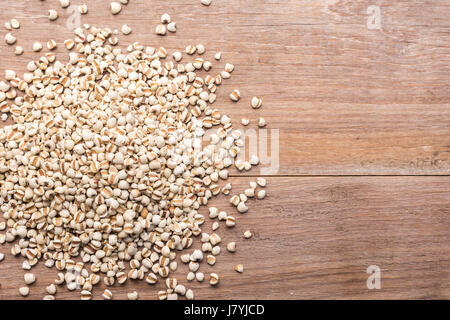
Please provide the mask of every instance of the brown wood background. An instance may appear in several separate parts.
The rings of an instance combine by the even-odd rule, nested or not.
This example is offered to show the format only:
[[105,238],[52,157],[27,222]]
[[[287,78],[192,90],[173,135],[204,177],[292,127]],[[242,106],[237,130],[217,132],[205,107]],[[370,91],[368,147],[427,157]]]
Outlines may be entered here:
[[[219,90],[217,105],[231,116],[238,127],[242,116],[250,117],[254,126],[260,114],[267,119],[269,129],[279,129],[279,174],[268,176],[267,198],[257,203],[253,199],[249,213],[238,216],[238,225],[233,230],[222,230],[224,242],[236,240],[238,250],[234,255],[223,250],[214,269],[221,277],[221,284],[213,289],[207,283],[187,282],[184,277],[187,267],[181,264],[177,273],[181,282],[193,288],[198,299],[398,299],[450,299],[450,29],[450,0],[389,0],[240,0],[214,1],[210,7],[203,7],[198,0],[132,0],[117,17],[109,14],[109,1],[87,0],[89,14],[81,18],[82,23],[119,29],[124,22],[133,28],[133,34],[120,37],[122,46],[137,41],[146,45],[163,46],[170,51],[183,49],[187,44],[204,43],[208,50],[205,56],[213,62],[215,71],[229,61],[237,66],[233,76]],[[13,55],[14,48],[0,41],[0,73],[9,68],[23,72],[28,61],[39,56],[31,51],[33,41],[58,40],[58,59],[67,60],[61,42],[72,35],[66,24],[69,14],[60,8],[58,0],[35,1],[17,0],[0,2],[0,23],[16,17],[22,24],[20,30],[14,31],[26,52],[21,58]],[[0,251],[8,254],[0,265],[0,299],[17,298],[25,271],[20,268],[21,260],[10,256],[8,246],[0,246]],[[142,298],[154,299],[162,284],[152,287],[142,282],[129,281],[125,286],[112,288],[115,298],[126,298],[126,293],[136,288]],[[38,277],[28,299],[40,299],[57,272],[40,265],[35,270]],[[167,11],[177,23],[178,31],[165,37],[157,37],[153,31],[161,15]],[[381,6],[382,30],[367,30],[367,8],[371,5]],[[377,265],[382,269],[381,290],[368,290],[366,269],[370,265]],[[235,173],[232,179],[234,192],[241,192],[260,171],[256,169],[248,173]],[[248,106],[253,95],[264,97],[264,106],[256,111]],[[241,91],[242,99],[238,104],[231,103],[227,96],[235,87]],[[60,288],[57,298],[77,299],[80,295]],[[234,212],[222,195],[213,202],[219,208]],[[56,8],[60,16],[56,22],[48,22],[46,10]],[[241,233],[249,228],[256,234],[252,240],[242,240]],[[238,274],[232,270],[236,263],[244,263],[245,273]],[[223,51],[223,60],[217,64],[213,58],[216,51]],[[101,298],[102,288],[94,288],[94,298]],[[206,273],[213,269],[206,265],[200,268]],[[81,0],[71,0],[72,4],[81,4]],[[2,27],[1,38],[7,32]]]

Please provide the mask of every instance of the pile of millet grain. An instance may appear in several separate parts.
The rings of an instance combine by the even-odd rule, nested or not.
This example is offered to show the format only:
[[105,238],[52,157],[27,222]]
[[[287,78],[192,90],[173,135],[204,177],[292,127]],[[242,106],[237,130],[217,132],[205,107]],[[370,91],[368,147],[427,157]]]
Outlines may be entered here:
[[[211,70],[212,63],[201,58],[206,49],[203,45],[188,45],[184,51],[188,56],[199,55],[191,61],[182,64],[183,54],[179,51],[169,54],[165,48],[145,46],[136,42],[124,49],[117,48],[119,31],[85,25],[74,30],[74,37],[63,42],[69,52],[69,63],[60,63],[52,51],[58,45],[51,39],[46,45],[49,51],[27,65],[27,71],[21,78],[12,70],[5,71],[5,79],[0,81],[0,109],[3,121],[10,116],[14,123],[0,129],[0,209],[4,219],[0,224],[0,244],[12,243],[11,255],[23,257],[22,269],[31,270],[41,259],[46,267],[58,269],[57,279],[46,288],[44,299],[54,300],[59,286],[64,285],[70,290],[80,290],[81,299],[91,300],[93,288],[102,281],[108,288],[137,278],[151,285],[164,280],[167,289],[156,294],[159,299],[194,298],[194,292],[172,276],[178,266],[177,260],[188,265],[189,271],[184,282],[206,280],[215,287],[221,279],[213,272],[206,277],[200,270],[202,262],[213,266],[221,250],[221,238],[217,232],[221,220],[228,229],[236,225],[236,217],[214,207],[209,207],[209,219],[216,219],[210,231],[201,229],[206,219],[198,210],[219,194],[231,195],[231,183],[221,183],[228,179],[228,168],[234,165],[240,170],[249,170],[260,163],[257,155],[251,155],[250,162],[237,159],[244,145],[240,130],[234,130],[230,118],[214,107],[216,93],[223,81],[231,77],[234,66],[228,63],[220,73],[201,77],[196,73]],[[258,178],[244,193],[231,196],[230,201],[240,213],[248,212],[247,198],[265,198],[266,179]],[[155,32],[164,36],[167,23],[171,32],[176,32],[176,26],[168,14],[164,14]],[[19,289],[21,296],[27,296],[36,278],[31,271],[24,276],[25,286]],[[129,1],[111,4],[111,14],[118,14]],[[5,28],[20,28],[19,22],[15,19],[5,24]],[[9,46],[15,44],[15,37],[9,32],[4,39]],[[254,109],[262,107],[262,99],[254,97],[251,104]],[[239,102],[240,92],[236,89],[229,95],[232,101]],[[107,288],[102,295],[104,299],[113,299],[113,293]],[[236,252],[235,241],[225,245],[229,252]],[[49,20],[54,21],[58,16],[56,10],[49,10]],[[190,249],[197,237],[202,249]],[[245,270],[241,263],[233,267],[239,274]],[[128,299],[139,299],[136,291],[128,293]],[[38,52],[44,47],[36,42],[32,48]],[[71,2],[63,0],[60,5],[66,9]],[[87,13],[87,7],[79,6],[80,13]],[[16,46],[16,53],[23,54],[23,48]],[[243,236],[248,239],[253,235],[247,230]],[[121,28],[129,35],[131,27]],[[219,61],[222,55],[218,52],[215,57]],[[0,263],[6,254],[0,253]]]

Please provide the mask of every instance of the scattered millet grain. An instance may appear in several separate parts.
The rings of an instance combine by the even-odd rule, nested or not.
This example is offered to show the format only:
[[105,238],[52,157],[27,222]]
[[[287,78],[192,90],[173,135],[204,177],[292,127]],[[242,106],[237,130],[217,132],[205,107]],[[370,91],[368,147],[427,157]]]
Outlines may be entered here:
[[70,0],[59,0],[60,2],[60,4],[62,8],[66,8],[70,6]]
[[32,50],[35,52],[39,52],[41,51],[43,47],[41,43],[39,42],[35,42],[32,47]]
[[11,19],[10,24],[13,29],[18,29],[20,28],[20,24],[18,20],[16,19]]
[[49,10],[48,11],[48,18],[50,21],[54,21],[58,18],[58,14],[56,10],[51,10],[53,9]]
[[34,283],[36,280],[36,278],[34,274],[32,273],[26,273],[24,276],[24,280],[25,284],[29,285]]
[[211,286],[216,286],[219,282],[219,276],[215,273],[211,273],[210,276],[210,280],[209,282]]
[[155,32],[158,36],[159,35],[163,36],[166,35],[167,31],[167,29],[165,25],[161,24],[160,24],[156,26]]
[[19,292],[21,296],[25,297],[29,295],[29,291],[30,291],[28,287],[21,287],[20,289],[19,287]]
[[127,294],[128,300],[138,300],[139,296],[137,292],[136,291],[132,291],[134,292],[131,292]]
[[78,10],[80,13],[80,14],[84,15],[88,13],[88,8],[86,4],[83,4],[78,6]]
[[212,2],[212,0],[201,0],[201,4],[206,5],[204,6],[209,6]]
[[7,33],[5,36],[5,42],[9,45],[13,45],[16,41],[17,40],[16,37],[14,37],[11,33]]
[[259,109],[262,105],[262,100],[261,98],[253,97],[251,101],[251,104],[252,108],[257,109]]
[[120,3],[116,2],[111,2],[110,5],[110,9],[112,14],[115,15],[119,13],[120,13],[120,12],[122,8]]
[[243,273],[244,272],[244,268],[242,264],[237,264],[239,265],[236,265],[234,269],[235,269],[235,271],[239,273]]
[[14,50],[15,55],[22,55],[24,51],[24,49],[20,46],[16,46],[15,51]]
[[[216,99],[215,93],[222,80],[230,78],[235,66],[227,64],[221,73],[204,79],[195,74],[196,70],[210,71],[212,63],[199,58],[184,65],[161,61],[168,56],[167,49],[147,47],[135,42],[124,51],[110,46],[118,43],[113,31],[85,25],[86,33],[80,28],[76,29],[74,38],[63,43],[71,51],[68,65],[58,62],[54,53],[47,53],[38,60],[29,62],[23,80],[10,73],[5,77],[19,90],[25,93],[26,99],[20,99],[10,107],[14,125],[0,128],[0,143],[8,150],[18,150],[20,155],[14,162],[2,159],[0,165],[3,177],[16,177],[15,168],[28,172],[25,186],[20,182],[15,194],[0,195],[1,209],[6,219],[12,222],[5,235],[0,235],[0,243],[21,239],[20,245],[14,245],[11,250],[12,255],[25,254],[24,269],[29,270],[43,257],[46,266],[61,271],[54,283],[48,286],[46,299],[54,299],[57,285],[66,284],[69,290],[81,289],[81,300],[92,299],[92,288],[103,280],[97,273],[102,272],[105,285],[123,284],[129,279],[143,279],[150,284],[156,284],[158,277],[166,278],[177,269],[176,252],[190,247],[193,242],[192,236],[202,235],[202,250],[196,250],[181,261],[189,264],[188,280],[204,281],[204,274],[198,271],[205,252],[210,252],[205,261],[213,266],[219,253],[221,238],[215,233],[203,236],[200,228],[205,218],[196,210],[221,192],[229,195],[231,183],[219,188],[218,181],[228,179],[228,167],[239,160],[227,159],[213,166],[207,159],[196,165],[190,158],[194,156],[174,149],[195,133],[218,126],[216,137],[211,139],[211,146],[218,145],[220,138],[228,142],[218,151],[228,151],[236,158],[242,146],[237,131],[232,130],[231,119],[210,106]],[[192,291],[181,285],[171,284],[169,290],[158,293],[159,299],[176,300],[179,295],[191,300],[195,297]],[[165,13],[156,33],[176,32],[176,23]],[[210,209],[210,217],[225,221],[228,227],[233,227],[237,220],[224,212]],[[16,99],[16,93],[6,82],[0,89],[0,99]],[[242,194],[233,201],[239,212],[247,212],[247,194]],[[207,49],[201,44],[186,47],[186,54],[203,54]],[[33,203],[36,209],[32,215],[17,217],[16,210],[24,211],[28,203]],[[127,0],[111,3],[111,13],[118,14]],[[26,273],[24,279],[26,284],[33,284],[36,279],[33,273]],[[211,272],[209,281],[212,286],[219,284],[219,275]],[[260,162],[253,160],[238,165],[246,170]],[[16,38],[9,33],[4,37],[7,44],[15,44]],[[234,90],[230,97],[236,103],[240,98],[240,91]],[[58,12],[49,9],[49,20],[57,20]],[[52,39],[46,43],[49,50],[56,49],[56,42]],[[80,14],[86,14],[89,8],[84,4],[78,7]],[[182,59],[182,52],[174,52],[173,57],[177,63]],[[107,288],[102,295],[106,299],[112,299],[112,293]],[[125,25],[120,30],[125,34],[131,34],[131,28]],[[42,43],[33,44],[33,51],[42,51]],[[128,293],[129,300],[137,300],[138,292]],[[69,0],[59,0],[63,9],[70,5]],[[45,74],[53,74],[52,81],[40,79]],[[19,28],[20,24],[13,18],[10,28]],[[131,270],[125,274],[125,261],[129,262]],[[230,242],[226,247],[231,253],[235,249]],[[37,137],[24,145],[25,133],[27,138]],[[15,54],[23,54],[23,49],[18,46]],[[222,55],[219,51],[214,58],[219,61]],[[79,256],[82,262],[75,262],[72,257]],[[190,190],[190,197],[186,197],[185,189]],[[211,1],[202,0],[202,4],[209,5]],[[21,289],[28,295],[29,287]],[[220,226],[215,221],[213,231]],[[153,245],[160,250],[147,249]],[[29,242],[38,245],[28,247]],[[199,118],[200,124],[193,124]]]

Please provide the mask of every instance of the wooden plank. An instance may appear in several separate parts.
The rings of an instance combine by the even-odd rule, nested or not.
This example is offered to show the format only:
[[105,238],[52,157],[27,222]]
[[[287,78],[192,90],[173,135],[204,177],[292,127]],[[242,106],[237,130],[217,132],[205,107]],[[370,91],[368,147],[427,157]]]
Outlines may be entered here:
[[[227,61],[237,65],[233,77],[220,88],[217,105],[219,109],[231,115],[237,124],[243,116],[249,117],[255,126],[258,116],[264,116],[269,124],[268,129],[279,129],[279,169],[273,173],[283,175],[448,175],[450,171],[450,110],[449,33],[450,1],[375,1],[381,10],[382,30],[367,30],[367,9],[373,1],[239,0],[217,2],[208,8],[200,5],[197,0],[179,1],[130,2],[117,17],[109,14],[107,1],[87,1],[90,14],[81,17],[81,22],[117,28],[127,22],[134,30],[129,37],[121,37],[123,45],[136,41],[149,45],[163,45],[171,51],[184,48],[189,43],[204,43],[208,49],[205,58],[212,60],[215,52],[221,50],[224,58],[213,70],[218,71]],[[61,44],[58,53],[63,53],[61,42],[72,35],[67,26],[69,13],[59,8],[60,18],[55,22],[49,22],[45,16],[47,9],[60,7],[56,2],[44,1],[30,5],[24,0],[12,2],[0,15],[1,22],[16,16],[22,23],[21,29],[14,32],[27,53],[20,57],[14,57],[13,48],[0,41],[0,72],[7,68],[23,71],[28,60],[39,56],[29,51],[34,40],[44,41],[51,35]],[[154,35],[154,28],[162,12],[169,12],[177,23],[179,32],[163,37]],[[255,95],[264,97],[264,107],[256,112],[249,107],[250,98]],[[242,94],[242,101],[234,105],[227,97],[233,88],[239,88]],[[59,54],[62,61],[66,60],[65,55]]]
[[[193,288],[198,299],[361,299],[450,299],[450,251],[449,247],[450,213],[450,180],[439,177],[370,177],[280,178],[268,178],[267,198],[263,201],[250,200],[250,211],[242,215],[235,211],[224,197],[217,198],[212,204],[237,217],[237,227],[228,230],[222,223],[218,231],[223,240],[221,253],[216,264],[213,268],[203,263],[200,270],[205,273],[217,272],[222,279],[218,288],[212,288],[206,283],[188,283],[184,277],[187,273],[187,267],[181,263],[177,274],[181,283]],[[22,278],[24,271],[20,269],[21,260],[8,255],[0,265],[0,299],[18,298],[18,287],[23,285]],[[163,287],[162,283],[152,287],[143,282],[128,281],[125,286],[115,286],[112,290],[117,298],[125,298],[128,291],[138,290],[142,299],[155,299],[157,291]],[[36,270],[38,281],[31,288],[30,298],[39,299],[44,295],[44,289],[57,273],[41,266]],[[372,264],[381,268],[381,290],[368,290],[366,286],[367,277],[366,270]],[[233,178],[233,192],[242,192],[248,185],[250,178]],[[64,288],[59,288],[58,299],[66,298],[77,299],[80,293],[70,293]],[[225,251],[225,244],[230,241],[237,241],[237,251],[234,255]],[[232,270],[236,263],[243,263],[246,269],[242,275]],[[242,239],[242,233],[247,229],[251,229],[255,236],[249,240]],[[94,298],[101,298],[102,286],[94,288]],[[209,232],[211,223],[208,218],[204,230]],[[200,244],[196,238],[194,248]]]
[[[182,49],[188,44],[204,43],[209,50],[204,57],[212,61],[215,52],[221,50],[224,58],[212,69],[218,71],[227,61],[236,65],[234,76],[219,89],[217,106],[237,122],[245,115],[255,124],[260,115],[269,121],[269,129],[279,129],[279,169],[274,175],[448,175],[450,170],[449,112],[450,100],[449,33],[450,0],[389,1],[311,0],[242,0],[216,1],[208,8],[200,5],[198,0],[154,1],[131,1],[118,16],[109,15],[107,1],[87,0],[89,15],[81,17],[82,23],[117,28],[126,23],[133,28],[133,34],[122,38],[122,46],[135,41],[154,46],[162,45],[171,51]],[[254,205],[248,214],[238,216],[239,225],[231,230],[223,230],[224,242],[238,240],[238,252],[233,255],[223,251],[215,268],[202,267],[205,273],[215,270],[222,276],[219,288],[210,288],[207,283],[189,283],[199,298],[231,299],[236,298],[250,299],[393,298],[449,298],[449,207],[450,183],[447,177],[353,177],[303,178],[271,177],[267,200]],[[52,37],[59,42],[58,58],[67,61],[61,42],[72,35],[67,25],[69,14],[55,1],[35,1],[16,0],[0,12],[1,23],[15,17],[21,21],[21,29],[13,32],[27,52],[19,58],[13,55],[13,49],[0,40],[0,73],[7,69],[24,71],[27,62],[40,56],[30,51],[32,43]],[[0,265],[0,299],[19,298],[17,290],[22,284],[21,260],[8,256]],[[146,283],[132,283],[112,289],[117,298],[125,298],[128,291],[138,289],[142,298],[154,299],[162,284],[149,288]],[[56,272],[41,265],[36,270],[38,281],[32,288],[30,298],[40,299]],[[154,28],[163,12],[169,12],[178,24],[178,33],[161,38],[153,33]],[[382,269],[382,290],[367,290],[366,267],[376,264]],[[374,4],[380,6],[382,21],[381,30],[368,30],[367,25],[367,8]],[[256,112],[248,104],[253,94],[264,98],[264,107]],[[242,99],[238,104],[232,104],[226,96],[235,88],[241,89]],[[46,17],[46,10],[57,7],[61,17],[51,24]],[[242,191],[250,178],[233,178],[235,191]],[[231,269],[235,263],[245,263],[246,272],[239,276]],[[257,235],[251,240],[245,241],[239,237],[247,227]],[[78,294],[62,289],[57,298],[78,298]],[[233,212],[226,200],[222,198],[215,200],[217,206]],[[95,298],[101,298],[101,288],[95,288]],[[188,270],[180,265],[180,276]],[[9,248],[0,246],[1,253]]]

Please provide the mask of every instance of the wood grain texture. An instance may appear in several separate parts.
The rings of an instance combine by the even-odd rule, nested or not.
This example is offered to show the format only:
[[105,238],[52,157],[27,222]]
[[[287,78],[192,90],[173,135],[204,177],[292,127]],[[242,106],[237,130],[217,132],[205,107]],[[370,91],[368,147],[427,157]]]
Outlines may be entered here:
[[[215,65],[215,72],[228,61],[237,65],[233,77],[220,88],[217,105],[230,114],[237,124],[242,116],[248,116],[255,125],[259,116],[264,116],[269,124],[268,129],[279,129],[280,168],[278,175],[411,175],[422,174],[445,175],[450,173],[450,71],[450,33],[448,22],[450,18],[450,1],[367,1],[237,0],[217,2],[209,7],[201,6],[197,0],[171,1],[154,0],[150,3],[143,1],[131,1],[118,16],[112,16],[108,10],[108,1],[88,1],[89,14],[81,17],[81,22],[117,28],[126,23],[134,29],[129,37],[121,37],[122,47],[137,40],[146,45],[163,46],[171,51],[182,49],[188,44],[204,43],[209,50],[204,56],[211,60],[216,51],[223,51],[223,60]],[[39,56],[30,50],[33,42],[46,40],[51,36],[60,43],[72,35],[66,24],[70,21],[67,11],[59,9],[60,17],[56,22],[49,22],[45,15],[49,8],[60,8],[56,1],[30,2],[19,0],[9,4],[0,14],[3,21],[16,16],[22,23],[21,29],[15,33],[27,52],[22,57],[14,57],[12,48],[0,41],[0,73],[7,67],[23,71],[28,60]],[[155,25],[163,12],[171,13],[178,26],[178,33],[163,37],[154,34]],[[367,30],[367,6],[377,4],[381,7],[382,30]],[[256,112],[248,106],[253,95],[264,97],[264,107]],[[239,88],[242,94],[242,101],[235,105],[226,97],[235,88]],[[66,60],[66,51],[60,46],[58,59]]]
[[[122,47],[135,41],[154,46],[163,46],[171,52],[182,49],[189,44],[204,43],[208,50],[203,57],[212,61],[217,72],[229,61],[236,66],[233,76],[219,89],[217,107],[232,117],[237,128],[242,117],[249,117],[254,127],[260,115],[269,122],[268,129],[279,129],[279,170],[269,181],[267,200],[252,204],[250,213],[240,216],[237,228],[222,233],[225,242],[238,239],[238,252],[233,255],[223,252],[215,269],[222,277],[219,288],[210,288],[208,284],[191,283],[198,298],[289,299],[313,299],[450,298],[450,225],[449,221],[450,195],[450,0],[389,0],[240,0],[214,1],[210,7],[201,6],[198,0],[133,0],[115,17],[109,13],[109,0],[85,0],[89,7],[89,14],[81,17],[81,22],[118,29],[125,23],[133,28],[132,35],[120,37]],[[0,75],[7,68],[23,72],[28,61],[40,57],[30,50],[33,42],[54,39],[58,42],[58,60],[67,61],[67,53],[61,42],[73,35],[67,26],[69,14],[60,8],[57,0],[35,1],[18,0],[0,4],[0,24],[14,17],[20,20],[22,27],[14,32],[26,52],[20,58],[13,55],[14,48],[0,41]],[[9,255],[0,265],[0,299],[19,298],[17,289],[22,283],[21,262]],[[117,298],[125,298],[127,291],[138,289],[142,298],[154,299],[162,284],[151,287],[141,281],[112,289]],[[153,32],[163,12],[168,12],[177,23],[178,33],[159,38]],[[31,290],[30,298],[40,298],[57,271],[38,266],[38,283]],[[366,287],[366,268],[374,263],[382,268],[382,289],[370,291]],[[366,9],[373,4],[381,6],[382,30],[368,30]],[[246,173],[233,172],[234,191],[242,191],[252,175],[260,174],[258,169]],[[256,111],[250,108],[251,96],[263,96],[264,106]],[[242,100],[235,105],[227,97],[234,88],[241,90]],[[60,17],[55,23],[47,21],[47,9],[58,9]],[[239,238],[245,228],[253,229],[257,237],[248,241]],[[244,263],[246,271],[240,276],[231,269],[235,263]],[[63,288],[57,298],[78,298],[78,293],[69,293]],[[225,199],[216,199],[216,205],[232,211]],[[217,51],[223,51],[223,61],[217,62],[212,58]],[[95,288],[95,298],[101,298],[101,288]],[[305,177],[301,176],[351,176],[347,177]],[[185,274],[186,267],[181,265],[179,274]]]
[[[213,288],[206,283],[189,282],[184,278],[189,269],[179,261],[179,269],[176,273],[180,282],[193,288],[198,299],[387,299],[395,298],[426,299],[450,298],[450,251],[449,246],[450,210],[448,203],[450,196],[450,181],[435,177],[338,177],[294,178],[279,177],[268,179],[266,200],[250,200],[250,211],[240,215],[228,202],[224,195],[216,199],[212,204],[237,217],[236,228],[226,229],[222,222],[219,231],[223,240],[222,251],[214,268],[202,263],[200,270],[205,273],[216,272],[221,276],[220,286]],[[8,255],[6,260],[0,264],[0,299],[18,298],[18,287],[22,285],[24,271],[20,270],[21,260]],[[125,286],[116,286],[111,289],[117,298],[126,298],[126,292],[137,290],[143,299],[155,299],[157,291],[164,287],[161,281],[155,286],[150,286],[142,281],[128,281]],[[40,299],[43,295],[47,284],[54,279],[57,271],[40,265],[36,270],[38,277],[37,283],[31,287],[30,299]],[[378,265],[381,269],[381,290],[368,290],[366,286],[367,275],[366,270],[369,265]],[[248,185],[250,178],[232,178],[235,192],[242,192]],[[79,293],[69,293],[65,287],[60,287],[57,298],[78,298]],[[237,252],[233,254],[226,252],[225,244],[230,241],[237,241]],[[244,263],[245,272],[239,275],[233,270],[234,264]],[[254,237],[248,240],[242,239],[242,233],[248,229],[252,230]],[[94,288],[94,298],[100,298],[104,285]],[[209,221],[203,230],[211,230]],[[196,239],[193,247],[198,247],[200,240]]]

